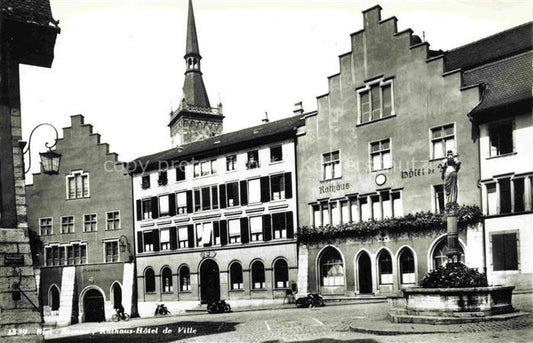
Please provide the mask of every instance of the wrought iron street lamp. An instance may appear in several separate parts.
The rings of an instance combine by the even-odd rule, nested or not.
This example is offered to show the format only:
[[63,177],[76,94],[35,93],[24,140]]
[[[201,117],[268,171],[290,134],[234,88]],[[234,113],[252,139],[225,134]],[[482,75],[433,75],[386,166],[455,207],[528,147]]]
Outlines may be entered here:
[[23,151],[23,155],[29,152],[29,159],[28,166],[24,173],[28,173],[31,168],[31,142],[32,136],[36,129],[42,126],[48,126],[54,129],[56,137],[53,146],[46,142],[44,147],[48,148],[48,151],[40,153],[40,158],[41,162],[42,170],[45,174],[50,175],[59,174],[59,169],[61,157],[61,154],[51,149],[56,146],[58,139],[58,133],[56,128],[52,125],[48,123],[43,123],[38,125],[31,131],[27,146],[27,148]]

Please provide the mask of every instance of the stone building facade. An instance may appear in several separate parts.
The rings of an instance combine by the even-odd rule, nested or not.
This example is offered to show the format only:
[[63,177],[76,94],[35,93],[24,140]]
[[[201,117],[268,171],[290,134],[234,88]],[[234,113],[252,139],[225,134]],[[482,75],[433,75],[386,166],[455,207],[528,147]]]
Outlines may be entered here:
[[26,186],[29,226],[36,236],[37,247],[39,296],[43,310],[45,323],[60,326],[80,322],[109,320],[118,304],[122,304],[126,313],[135,313],[133,217],[131,179],[118,159],[118,155],[109,151],[109,145],[100,141],[100,135],[93,132],[92,125],[84,123],[83,115],[71,116],[71,126],[63,129],[63,137],[57,142],[56,151],[62,155],[58,175],[34,174],[33,184]]
[[23,149],[21,125],[21,106],[19,64],[50,67],[54,57],[54,50],[56,37],[60,30],[52,15],[49,0],[30,0],[25,2],[13,1],[1,1],[0,6],[0,311],[0,340],[4,342],[19,341],[18,330],[25,330],[25,341],[41,341],[42,337],[37,330],[41,329],[42,321],[39,311],[35,275],[33,271],[26,212],[24,177]]
[[[479,102],[480,91],[477,85],[463,86],[461,71],[446,69],[445,53],[433,50],[409,29],[398,33],[395,17],[381,19],[381,6],[375,6],[363,12],[364,29],[351,34],[352,51],[339,56],[340,72],[328,78],[329,93],[318,97],[318,112],[306,116],[305,134],[298,137],[297,147],[298,197],[299,221],[301,227],[338,227],[352,223],[366,222],[379,224],[383,220],[427,211],[442,212],[445,202],[439,165],[444,165],[447,150],[452,150],[456,158],[463,162],[459,175],[459,204],[480,206],[478,184],[479,174],[477,137],[471,135],[474,127],[467,116]],[[317,243],[299,246],[299,289],[319,292],[328,295],[395,294],[403,287],[414,285],[426,272],[445,262],[445,229],[430,230],[422,234],[389,235],[386,231],[360,239]],[[460,233],[460,243],[466,263],[472,267],[482,268],[482,231],[479,225]]]

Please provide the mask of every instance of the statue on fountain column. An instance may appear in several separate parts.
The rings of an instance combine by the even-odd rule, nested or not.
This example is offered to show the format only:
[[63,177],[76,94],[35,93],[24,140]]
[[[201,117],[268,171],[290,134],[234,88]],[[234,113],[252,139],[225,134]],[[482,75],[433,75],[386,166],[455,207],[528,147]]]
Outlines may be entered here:
[[446,197],[446,206],[449,206],[451,204],[457,204],[458,189],[457,184],[458,171],[459,171],[461,164],[454,155],[452,150],[448,150],[445,165],[440,165],[442,175],[442,179],[444,182],[444,189]]

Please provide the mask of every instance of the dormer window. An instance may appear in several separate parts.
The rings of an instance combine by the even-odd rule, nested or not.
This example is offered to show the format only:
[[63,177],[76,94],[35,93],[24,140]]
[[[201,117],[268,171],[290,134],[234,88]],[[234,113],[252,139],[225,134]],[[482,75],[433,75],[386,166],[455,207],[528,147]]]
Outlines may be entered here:
[[258,154],[258,150],[252,150],[254,151],[249,151],[247,155],[248,156],[247,161],[247,165],[246,163],[247,169],[250,169],[259,168],[259,161]]
[[359,109],[359,118],[358,123],[361,124],[385,118],[394,115],[393,86],[392,80],[385,81],[382,79],[369,83],[363,88],[357,91],[358,93]]
[[150,188],[150,175],[144,175],[146,176],[142,176],[141,187],[142,189],[146,189]]
[[158,177],[158,185],[163,186],[161,185],[166,185],[168,183],[167,172],[168,171],[160,171]]

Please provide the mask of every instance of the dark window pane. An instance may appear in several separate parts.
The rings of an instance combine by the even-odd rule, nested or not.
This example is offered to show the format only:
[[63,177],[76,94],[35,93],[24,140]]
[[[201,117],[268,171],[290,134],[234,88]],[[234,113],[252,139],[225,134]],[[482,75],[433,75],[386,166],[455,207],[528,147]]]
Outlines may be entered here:
[[500,191],[500,213],[510,213],[511,211],[511,198],[510,179],[501,179],[500,181],[499,179]]

